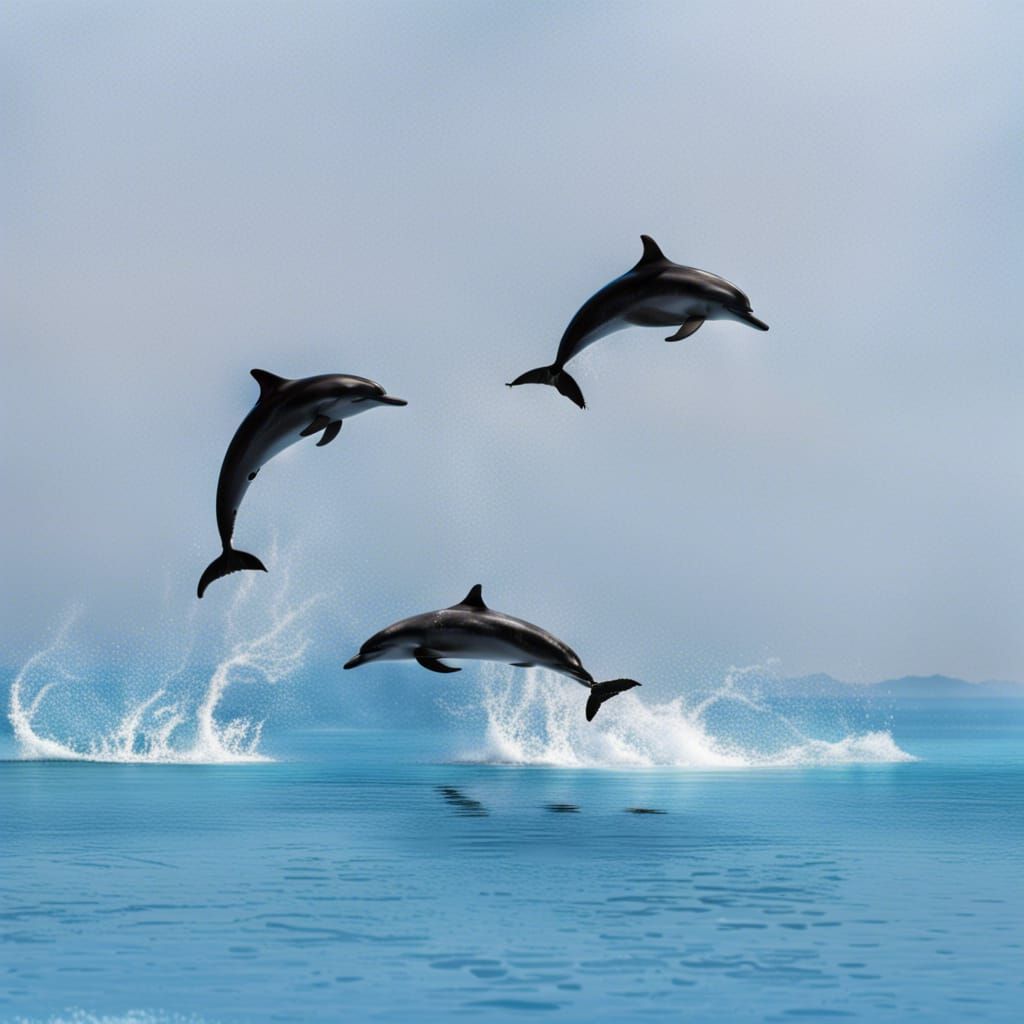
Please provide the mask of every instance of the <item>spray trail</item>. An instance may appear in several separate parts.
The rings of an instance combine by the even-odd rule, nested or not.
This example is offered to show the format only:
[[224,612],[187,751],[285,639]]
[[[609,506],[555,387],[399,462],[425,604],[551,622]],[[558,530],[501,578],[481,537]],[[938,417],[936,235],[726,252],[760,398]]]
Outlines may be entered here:
[[[716,691],[688,708],[683,696],[664,703],[650,702],[634,691],[621,695],[592,724],[584,720],[581,688],[544,669],[529,669],[523,673],[491,664],[484,668],[482,708],[487,722],[484,747],[463,759],[485,762],[587,768],[637,768],[660,767],[711,768],[777,767],[914,761],[914,757],[901,749],[887,730],[850,733],[833,741],[808,735],[785,715],[741,689],[742,680],[758,670],[733,670]],[[724,702],[736,702],[755,715],[759,725],[742,737],[731,737],[713,730],[707,718],[712,709]],[[757,742],[767,734],[772,737],[772,743]]]
[[[266,613],[253,606],[255,592],[247,579],[227,611],[228,652],[222,655],[195,699],[196,684],[190,685],[188,669],[194,645],[194,634],[187,640],[185,652],[149,693],[130,702],[112,727],[96,723],[87,681],[66,668],[73,656],[69,635],[80,614],[77,610],[66,617],[49,645],[26,660],[10,689],[9,717],[21,758],[129,763],[237,763],[269,760],[260,750],[264,721],[244,715],[221,720],[217,713],[230,686],[238,681],[276,684],[296,672],[304,662],[309,643],[308,624],[317,596],[289,606],[286,595],[289,580],[281,573],[282,585],[274,590]],[[69,730],[55,735],[42,724],[58,704],[87,738],[77,740]],[[255,638],[230,640],[242,634],[256,632]],[[169,695],[174,682],[177,696]]]

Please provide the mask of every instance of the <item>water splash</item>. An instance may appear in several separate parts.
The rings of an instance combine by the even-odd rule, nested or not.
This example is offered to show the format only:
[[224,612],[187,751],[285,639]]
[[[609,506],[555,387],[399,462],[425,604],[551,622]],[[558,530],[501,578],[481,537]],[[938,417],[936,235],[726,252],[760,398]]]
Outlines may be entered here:
[[[647,700],[636,690],[617,696],[592,723],[587,723],[582,712],[586,695],[582,688],[542,668],[517,671],[492,664],[484,668],[482,708],[487,722],[484,749],[471,753],[466,759],[486,762],[583,768],[645,768],[649,767],[732,768],[907,762],[916,758],[901,749],[887,730],[874,730],[847,734],[833,740],[811,737],[785,714],[751,692],[744,682],[758,676],[759,668],[730,671],[721,686],[689,707],[682,696],[663,703]],[[724,703],[734,703],[759,718],[753,730],[748,723],[742,736],[730,735],[710,726],[711,711]]]
[[[82,611],[77,609],[67,616],[48,646],[27,659],[11,685],[8,715],[22,759],[76,760],[127,763],[238,763],[270,760],[259,751],[264,721],[243,715],[220,720],[217,713],[231,684],[238,682],[278,683],[302,667],[309,642],[307,623],[317,596],[290,606],[287,601],[288,577],[283,574],[281,583],[270,596],[270,608],[262,613],[254,604],[253,582],[247,578],[238,589],[226,615],[227,637],[258,631],[254,638],[233,641],[206,678],[196,699],[197,681],[189,684],[188,671],[194,645],[194,632],[187,637],[185,652],[144,697],[129,701],[112,727],[97,722],[95,695],[87,689],[89,681],[67,667],[75,660],[71,632]],[[50,711],[64,710],[77,727],[56,735],[42,724]],[[178,680],[177,694],[171,697],[171,684]]]

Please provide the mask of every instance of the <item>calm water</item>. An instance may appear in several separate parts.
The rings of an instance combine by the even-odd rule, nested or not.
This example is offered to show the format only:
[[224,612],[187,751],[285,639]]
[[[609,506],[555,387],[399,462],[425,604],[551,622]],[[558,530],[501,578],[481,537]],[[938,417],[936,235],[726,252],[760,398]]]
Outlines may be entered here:
[[0,1020],[101,1019],[249,1021],[553,1020],[580,1021],[1018,1020],[1024,997],[1024,703],[981,701],[901,706],[890,723],[895,743],[921,759],[911,763],[724,769],[571,769],[451,762],[450,738],[436,732],[322,732],[276,736],[264,743],[276,763],[203,766],[8,761],[0,765]]

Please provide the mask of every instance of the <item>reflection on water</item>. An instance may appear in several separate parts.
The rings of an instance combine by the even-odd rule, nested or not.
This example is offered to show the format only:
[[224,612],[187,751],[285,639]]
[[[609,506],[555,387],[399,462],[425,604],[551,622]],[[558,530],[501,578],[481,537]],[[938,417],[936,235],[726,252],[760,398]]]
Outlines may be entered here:
[[145,1009],[147,1024],[170,1020],[249,1021],[514,1019],[547,1015],[561,1021],[722,1020],[1013,1020],[1021,997],[1022,906],[1019,852],[1024,835],[1024,773],[1021,758],[951,765],[934,758],[908,764],[751,771],[594,771],[443,763],[434,739],[403,734],[322,733],[294,739],[291,760],[241,766],[151,766],[24,762],[0,765],[0,941],[4,952],[0,1020],[54,1020],[77,1006],[87,1022]]
[[467,816],[486,816],[488,812],[480,802],[464,795],[458,788],[451,786],[437,786],[437,790],[448,804],[452,807],[456,814]]

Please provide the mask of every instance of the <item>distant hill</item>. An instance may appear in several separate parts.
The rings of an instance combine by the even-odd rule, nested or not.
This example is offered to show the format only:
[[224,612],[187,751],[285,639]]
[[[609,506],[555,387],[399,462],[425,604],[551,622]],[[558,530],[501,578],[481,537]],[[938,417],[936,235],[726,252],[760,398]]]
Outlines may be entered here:
[[941,675],[921,676],[908,676],[867,684],[842,682],[826,674],[815,674],[808,676],[783,680],[768,685],[777,692],[795,696],[832,696],[836,697],[863,696],[928,699],[1005,698],[1024,699],[1024,683],[996,680],[973,683],[960,679]]

